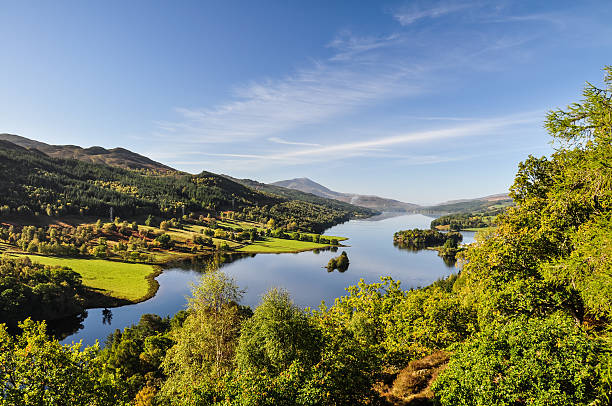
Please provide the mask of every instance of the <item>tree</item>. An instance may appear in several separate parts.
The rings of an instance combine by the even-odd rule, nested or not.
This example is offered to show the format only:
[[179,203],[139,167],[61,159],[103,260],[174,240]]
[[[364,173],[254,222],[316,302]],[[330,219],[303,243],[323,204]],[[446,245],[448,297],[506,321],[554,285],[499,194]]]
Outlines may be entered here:
[[236,345],[241,323],[248,313],[238,307],[238,303],[243,294],[232,278],[210,265],[198,285],[194,287],[189,303],[188,316],[181,327],[174,331],[172,336],[176,343],[167,353],[162,366],[168,377],[162,389],[163,395],[167,400],[179,396],[188,399],[195,395],[195,389],[218,379],[233,368]]
[[162,234],[157,237],[154,239],[158,242],[159,242],[162,248],[167,249],[172,247],[173,243],[171,236],[167,234]]
[[239,368],[246,370],[266,370],[273,375],[277,374],[289,367],[293,361],[299,361],[301,365],[313,365],[319,357],[319,335],[315,328],[310,324],[306,314],[291,301],[287,291],[274,288],[270,290],[263,296],[262,301],[255,311],[252,318],[246,321],[239,342],[236,357]]
[[147,219],[145,221],[145,225],[150,227],[153,226],[154,218],[152,215],[148,215]]

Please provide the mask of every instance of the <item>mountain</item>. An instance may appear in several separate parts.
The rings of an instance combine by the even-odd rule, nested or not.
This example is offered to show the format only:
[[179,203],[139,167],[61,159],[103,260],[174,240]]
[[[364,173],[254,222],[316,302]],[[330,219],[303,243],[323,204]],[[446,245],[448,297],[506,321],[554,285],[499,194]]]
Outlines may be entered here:
[[297,200],[325,206],[339,210],[346,210],[354,212],[358,215],[363,216],[370,216],[376,214],[375,210],[365,207],[355,205],[329,197],[325,197],[308,192],[304,192],[296,189],[288,188],[271,184],[267,184],[248,179],[240,179],[234,178],[228,175],[221,175],[233,181],[255,190],[268,194],[292,200]]
[[70,159],[52,158],[37,149],[28,149],[0,138],[0,218],[18,218],[41,219],[45,217],[84,216],[107,218],[112,207],[114,215],[124,219],[145,218],[149,215],[165,218],[177,217],[192,213],[196,216],[232,210],[237,218],[263,222],[274,219],[279,229],[290,225],[293,229],[320,233],[327,228],[354,218],[368,216],[374,213],[363,208],[321,198],[316,202],[257,190],[222,176],[207,172],[194,175],[176,171],[165,172],[135,171],[108,165]]
[[73,145],[52,145],[11,134],[0,134],[0,140],[7,141],[27,149],[35,149],[53,158],[74,159],[86,162],[109,165],[126,169],[149,170],[165,173],[174,172],[175,169],[123,148],[106,149],[102,147],[96,146],[85,148]]
[[272,183],[271,185],[297,190],[326,198],[335,199],[346,203],[379,211],[413,211],[421,207],[415,204],[402,202],[397,200],[384,198],[371,195],[364,195],[349,193],[344,193],[333,191],[307,178],[297,178],[295,179],[285,180]]

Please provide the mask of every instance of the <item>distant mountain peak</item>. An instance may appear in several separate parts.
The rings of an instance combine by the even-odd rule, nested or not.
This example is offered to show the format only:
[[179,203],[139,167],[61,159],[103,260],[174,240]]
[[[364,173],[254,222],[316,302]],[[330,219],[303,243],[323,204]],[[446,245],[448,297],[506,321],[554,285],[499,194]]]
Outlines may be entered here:
[[271,185],[283,187],[313,194],[321,197],[334,199],[355,205],[381,211],[412,211],[420,207],[415,204],[402,202],[397,200],[384,198],[372,195],[363,195],[351,193],[343,193],[334,191],[306,177],[301,177],[272,183]]

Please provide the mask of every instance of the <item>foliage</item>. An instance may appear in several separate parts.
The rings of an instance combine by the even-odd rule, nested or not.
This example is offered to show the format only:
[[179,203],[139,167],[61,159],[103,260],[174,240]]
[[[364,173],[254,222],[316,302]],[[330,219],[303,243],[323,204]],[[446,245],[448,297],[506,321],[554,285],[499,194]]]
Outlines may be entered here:
[[188,315],[181,327],[173,330],[171,336],[175,344],[168,350],[161,366],[168,377],[162,388],[162,397],[171,402],[176,398],[191,399],[196,389],[211,383],[233,369],[236,345],[242,321],[249,313],[238,306],[242,293],[231,278],[213,267],[209,267],[200,284],[193,289],[193,296],[189,301]]
[[474,228],[483,228],[493,226],[492,218],[501,213],[506,209],[505,208],[499,208],[487,210],[483,212],[471,213],[473,212],[463,213],[457,213],[441,216],[431,221],[430,225],[432,230],[439,227],[443,227],[447,226],[450,231],[459,231],[463,229]]
[[[101,352],[99,358],[103,364],[106,372],[114,375],[125,382],[130,399],[136,397],[143,403],[152,396],[152,392],[166,378],[160,367],[166,352],[174,343],[169,337],[170,328],[174,325],[180,325],[184,316],[180,311],[172,320],[149,314],[144,314],[137,325],[125,328],[122,332],[117,330],[108,337],[104,348]],[[140,388],[148,390],[143,392]]]
[[104,375],[99,361],[96,357],[98,346],[88,347],[80,352],[79,345],[63,346],[57,341],[46,336],[46,327],[44,323],[37,323],[28,318],[18,326],[23,330],[20,335],[12,336],[7,332],[4,325],[0,325],[0,402],[4,405],[50,405],[65,404],[88,405],[118,405],[127,404],[124,389],[120,382],[110,375]]
[[306,367],[312,366],[318,358],[319,338],[318,332],[311,326],[305,313],[292,303],[287,292],[279,289],[272,289],[263,296],[261,304],[257,307],[252,318],[246,321],[243,327],[236,353],[237,364],[240,369],[254,371],[265,370],[274,375],[286,369],[295,361]]
[[341,255],[337,257],[333,258],[330,259],[327,265],[327,268],[329,272],[333,271],[333,270],[337,269],[341,272],[345,272],[348,268],[350,263],[347,255],[345,251],[342,251]]
[[512,405],[521,404],[544,405],[587,405],[595,399],[598,383],[596,369],[602,349],[599,342],[592,339],[566,315],[556,313],[544,319],[521,317],[502,325],[492,324],[462,345],[458,346],[447,368],[436,382],[433,389],[442,404],[463,405]]
[[439,246],[443,245],[448,240],[452,240],[455,245],[462,241],[463,238],[461,234],[457,232],[451,232],[445,233],[435,230],[429,230],[413,229],[411,230],[406,230],[395,232],[393,239],[395,244],[409,248],[420,249],[428,247]]
[[84,292],[81,276],[68,268],[62,267],[52,267],[34,263],[28,258],[14,258],[5,254],[0,259],[0,321],[14,325],[29,316],[40,320],[57,318],[66,315],[77,314],[83,311],[83,302],[80,296]]
[[480,404],[588,404],[604,404],[610,399],[609,344],[610,293],[612,289],[612,269],[610,261],[612,226],[610,219],[612,210],[612,149],[612,67],[607,67],[605,79],[606,88],[600,89],[588,84],[584,92],[584,101],[548,114],[546,125],[559,147],[551,157],[530,157],[520,164],[511,193],[516,205],[497,218],[498,228],[467,250],[464,256],[465,265],[454,289],[465,307],[478,313],[476,328],[482,330],[463,344],[456,345],[449,367],[435,386],[443,404],[464,404],[471,398]]

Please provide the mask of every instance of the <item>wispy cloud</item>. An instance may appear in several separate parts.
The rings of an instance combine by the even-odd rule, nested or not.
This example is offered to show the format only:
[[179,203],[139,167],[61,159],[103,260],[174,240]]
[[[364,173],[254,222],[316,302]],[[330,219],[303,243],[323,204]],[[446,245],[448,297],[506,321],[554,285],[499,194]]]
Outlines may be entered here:
[[564,19],[552,13],[541,13],[537,14],[511,15],[493,18],[488,22],[503,23],[512,23],[535,22],[543,22],[552,24],[557,26],[560,28],[565,28],[566,24]]
[[323,157],[331,155],[335,157],[348,153],[360,152],[402,144],[402,145],[414,143],[437,141],[443,139],[489,134],[493,131],[506,127],[530,123],[536,123],[541,121],[542,117],[542,111],[537,111],[524,113],[508,116],[486,119],[471,124],[460,126],[456,126],[440,129],[402,134],[354,142],[334,144],[320,147],[287,152],[279,155],[274,155],[274,158],[292,158],[309,156],[310,157]]
[[[445,91],[448,86],[456,86],[457,73],[502,70],[514,59],[525,58],[526,44],[542,33],[537,30],[517,33],[495,30],[499,23],[493,18],[504,18],[504,12],[474,1],[467,3],[438,2],[433,6],[417,6],[395,12],[394,17],[405,27],[379,36],[356,35],[349,31],[342,31],[326,45],[331,54],[282,77],[247,83],[235,88],[232,96],[226,101],[204,108],[182,107],[175,110],[179,117],[175,120],[158,123],[159,133],[178,142],[186,150],[203,149],[202,143],[208,143],[205,155],[231,165],[246,166],[247,170],[268,165],[290,165],[363,156],[385,155],[399,146],[481,134],[494,129],[508,128],[524,119],[514,115],[512,124],[504,118],[486,119],[470,116],[455,116],[446,109],[432,110],[432,114],[401,114],[395,109],[393,123],[380,111],[398,101],[397,105],[408,106],[421,95]],[[425,18],[437,18],[454,13],[469,12],[470,17],[461,20],[471,27],[458,36],[453,30],[443,30],[432,36],[431,30],[412,23]],[[546,15],[507,17],[508,21],[532,21],[536,26]],[[440,157],[424,150],[422,163],[435,163]],[[432,130],[403,133],[398,130],[407,124],[416,129],[437,128]],[[531,123],[540,122],[542,113],[528,117]],[[439,128],[443,122],[457,124],[447,128]],[[380,133],[395,134],[381,137],[373,136]]]
[[336,50],[336,54],[329,59],[332,61],[345,61],[350,60],[369,52],[399,45],[407,39],[398,33],[388,35],[379,37],[361,37],[353,35],[350,31],[343,31],[333,40],[326,47]]
[[285,140],[281,138],[277,137],[271,137],[267,139],[269,140],[268,141],[278,144],[287,145],[308,146],[319,146],[322,144],[303,142],[297,142]]
[[[351,142],[330,144],[317,147],[286,151],[268,154],[239,156],[242,154],[211,154],[245,159],[231,161],[232,165],[262,168],[271,165],[283,164],[288,165],[310,164],[318,162],[328,162],[357,157],[370,156],[390,159],[396,157],[393,152],[385,153],[385,147],[394,150],[399,147],[417,143],[430,145],[447,139],[483,136],[494,137],[508,129],[527,124],[533,124],[541,122],[543,112],[539,110],[506,116],[483,119],[468,124],[425,131],[419,131],[374,138]],[[445,162],[456,159],[425,154],[418,158],[413,155],[412,163],[421,165]]]
[[404,8],[398,11],[394,15],[394,17],[401,25],[406,26],[414,23],[419,20],[426,18],[436,18],[467,9],[475,6],[475,3],[461,2],[457,2],[453,3],[440,3],[432,7],[430,2],[427,7],[420,7],[417,3],[410,8]]
[[318,123],[332,117],[340,115],[377,100],[417,93],[420,88],[414,77],[418,69],[412,69],[410,65],[398,66],[356,67],[317,63],[314,67],[299,71],[294,75],[278,80],[271,80],[261,83],[253,83],[235,91],[236,100],[211,109],[199,109],[179,108],[175,110],[184,118],[178,122],[168,122],[160,123],[164,129],[187,136],[202,142],[228,142],[270,136],[308,124]]

